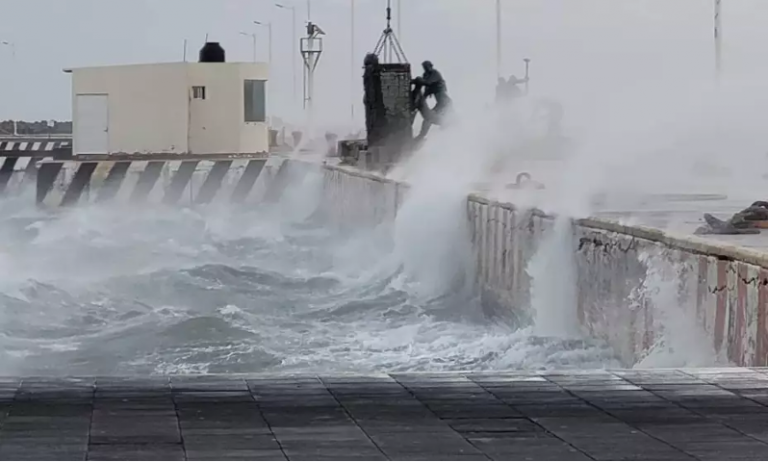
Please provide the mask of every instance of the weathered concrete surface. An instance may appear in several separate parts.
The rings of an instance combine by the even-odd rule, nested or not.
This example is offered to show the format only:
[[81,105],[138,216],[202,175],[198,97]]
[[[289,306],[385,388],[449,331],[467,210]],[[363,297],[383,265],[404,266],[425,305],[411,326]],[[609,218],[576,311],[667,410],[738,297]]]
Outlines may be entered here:
[[[586,334],[607,340],[627,365],[638,364],[658,347],[666,347],[659,341],[685,337],[699,338],[688,349],[701,349],[703,357],[714,358],[737,365],[768,366],[768,253],[684,234],[676,235],[648,227],[620,225],[613,221],[596,218],[575,221],[571,229],[578,288],[577,318]],[[470,195],[467,204],[468,222],[476,255],[477,277],[487,299],[522,315],[530,310],[531,279],[526,270],[540,245],[553,228],[553,219],[537,211],[521,210],[511,204],[492,201],[478,195]],[[409,186],[368,173],[332,166],[325,166],[321,209],[326,216],[346,226],[369,226],[393,220],[408,194]]]
[[23,379],[3,378],[0,384],[0,460],[599,460],[764,460],[768,455],[768,369],[731,369],[719,370],[610,371],[417,374],[327,377],[254,377],[212,376],[131,378]]

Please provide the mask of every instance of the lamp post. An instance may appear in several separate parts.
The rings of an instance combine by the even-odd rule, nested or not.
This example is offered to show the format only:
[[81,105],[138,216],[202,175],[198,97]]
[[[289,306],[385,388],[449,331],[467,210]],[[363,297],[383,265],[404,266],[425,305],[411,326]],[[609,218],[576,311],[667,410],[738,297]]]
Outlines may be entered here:
[[501,0],[496,0],[496,57],[497,73],[497,77],[502,77],[502,54],[501,19],[502,14],[501,5]]
[[271,69],[272,61],[272,22],[266,22],[266,23],[258,21],[252,21],[257,25],[267,27],[268,31],[268,60]]
[[252,39],[252,44],[253,62],[257,61],[256,51],[257,35],[253,33],[240,32],[240,36],[241,35],[253,38]]
[[355,51],[355,18],[355,0],[350,0],[350,73],[351,77],[350,86],[350,106],[351,112],[350,114],[352,122],[354,123],[355,93]]
[[714,34],[715,56],[715,69],[716,77],[719,81],[722,68],[722,23],[721,4],[721,0],[714,0]]
[[[1,42],[0,40],[0,45],[10,48],[11,52],[12,60],[14,60],[15,62],[16,56],[16,47],[15,43],[7,40],[2,40]],[[18,136],[18,132],[17,121],[13,119],[13,134],[14,136]]]
[[6,46],[10,48],[11,49],[12,57],[14,60],[16,57],[16,46],[14,42],[3,40],[4,41],[0,41],[0,45]]
[[[268,31],[268,60],[270,77],[270,81],[273,79],[271,78],[272,72],[272,22],[263,22],[254,20],[253,23],[259,26],[267,27]],[[267,106],[271,104],[272,97],[271,97],[273,85],[269,82],[267,89],[270,95],[268,99]]]
[[290,54],[292,62],[293,84],[293,91],[294,103],[297,99],[297,60],[294,54],[296,49],[299,48],[296,42],[298,38],[296,30],[296,10],[295,6],[276,3],[275,6],[281,9],[291,10],[292,16],[292,51]]

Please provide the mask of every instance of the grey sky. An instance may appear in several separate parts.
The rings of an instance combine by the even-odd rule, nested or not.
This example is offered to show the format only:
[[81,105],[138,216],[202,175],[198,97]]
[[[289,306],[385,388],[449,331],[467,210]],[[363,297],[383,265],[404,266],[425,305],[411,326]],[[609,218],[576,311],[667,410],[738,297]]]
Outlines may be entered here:
[[[207,32],[227,49],[229,60],[251,60],[251,42],[238,32],[255,30],[259,35],[258,58],[267,59],[267,31],[251,24],[254,19],[274,22],[272,101],[273,114],[285,116],[296,113],[291,91],[291,13],[274,7],[273,0],[0,0],[0,39],[14,42],[18,48],[14,60],[8,47],[0,47],[0,118],[41,119],[70,117],[69,77],[60,71],[64,67],[182,60],[183,40],[189,38],[189,57],[194,60]],[[523,73],[522,57],[532,57],[532,91],[563,97],[576,91],[593,92],[667,79],[693,79],[711,74],[713,66],[712,0],[504,0],[504,75]],[[448,81],[449,90],[457,103],[468,107],[491,100],[495,79],[494,0],[402,0],[402,43],[409,60],[416,65],[426,58],[432,60]],[[318,67],[318,110],[327,122],[348,123],[353,100],[359,120],[361,92],[360,67],[364,53],[373,48],[383,29],[386,0],[357,0],[357,39],[353,82],[350,59],[350,0],[312,0],[312,19],[326,31],[325,52]],[[763,48],[768,38],[768,0],[724,0],[725,64],[729,73],[765,74],[767,56]],[[305,0],[285,0],[296,5],[301,28],[306,17]]]

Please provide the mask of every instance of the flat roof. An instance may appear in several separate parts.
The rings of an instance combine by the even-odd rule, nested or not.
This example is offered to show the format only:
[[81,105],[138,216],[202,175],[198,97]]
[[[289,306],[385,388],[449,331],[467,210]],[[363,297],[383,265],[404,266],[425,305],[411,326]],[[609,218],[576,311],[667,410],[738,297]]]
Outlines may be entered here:
[[80,67],[68,67],[61,70],[65,73],[72,73],[78,70],[80,70],[114,68],[127,67],[152,66],[156,66],[185,65],[189,66],[210,65],[228,65],[247,66],[268,67],[269,63],[261,61],[255,62],[235,61],[220,63],[202,63],[195,61],[168,62],[146,63],[115,64],[109,65],[84,66]]

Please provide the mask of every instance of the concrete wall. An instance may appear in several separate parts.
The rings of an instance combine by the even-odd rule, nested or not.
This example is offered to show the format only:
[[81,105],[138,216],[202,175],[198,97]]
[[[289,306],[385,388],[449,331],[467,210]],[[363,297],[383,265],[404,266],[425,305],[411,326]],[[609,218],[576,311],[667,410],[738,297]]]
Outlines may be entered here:
[[[699,337],[684,347],[700,348],[705,356],[716,354],[736,365],[768,367],[768,258],[764,255],[687,236],[676,237],[657,230],[619,225],[608,221],[586,219],[572,222],[570,237],[574,252],[578,293],[575,315],[584,333],[608,341],[625,364],[632,365],[642,360],[666,334],[668,346],[683,338]],[[518,210],[513,205],[491,202],[479,196],[469,196],[467,203],[467,218],[477,259],[478,282],[488,302],[499,304],[518,314],[529,316],[531,281],[526,269],[542,241],[553,228],[554,219],[535,211]],[[322,213],[338,222],[369,225],[393,219],[408,193],[408,186],[355,170],[325,166]],[[559,282],[553,274],[553,286]]]
[[[76,69],[72,71],[73,114],[77,115],[77,94],[107,94],[109,101],[109,132],[108,153],[236,154],[268,152],[269,147],[267,122],[249,123],[244,122],[244,98],[243,81],[247,79],[267,81],[269,67],[263,63],[164,63],[158,64],[115,66]],[[206,100],[192,98],[192,86],[206,86]],[[76,116],[73,118],[74,152],[78,154],[78,121]]]
[[[185,185],[174,205],[187,206],[194,205],[194,198],[198,197],[202,187],[217,162],[229,162],[228,167],[218,187],[214,189],[214,196],[209,204],[216,206],[230,206],[232,195],[251,161],[269,164],[269,160],[265,157],[260,159],[242,159],[204,160],[198,161],[190,179]],[[76,172],[82,163],[78,161],[64,161],[54,181],[51,189],[39,206],[52,209],[60,207],[67,190],[71,188]],[[178,173],[183,161],[165,159],[159,178],[149,189],[143,204],[157,204],[163,201],[171,186],[173,177]],[[121,204],[129,204],[132,196],[149,161],[132,161],[123,180],[119,184],[111,203],[116,205]],[[87,187],[83,192],[77,204],[81,205],[92,203],[97,199],[108,174],[116,162],[101,161],[93,173]],[[250,203],[260,202],[263,193],[261,184],[263,180],[259,177],[254,185],[247,192],[243,202]],[[35,190],[35,179],[27,179],[23,188]],[[24,176],[19,171],[14,180],[18,184]],[[267,173],[273,169],[265,167],[259,174]],[[15,191],[27,191],[20,186]]]

